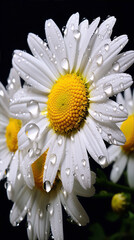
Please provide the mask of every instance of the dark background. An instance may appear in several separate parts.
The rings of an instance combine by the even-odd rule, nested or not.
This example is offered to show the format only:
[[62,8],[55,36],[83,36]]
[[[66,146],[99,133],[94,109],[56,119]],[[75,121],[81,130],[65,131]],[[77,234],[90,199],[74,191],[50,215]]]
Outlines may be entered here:
[[[110,14],[110,16],[114,15],[117,19],[112,36],[118,36],[122,34],[127,34],[129,38],[129,42],[125,48],[125,50],[129,50],[134,49],[134,5],[133,0],[98,0],[86,1],[80,0],[76,1],[50,0],[23,0],[13,1],[1,0],[0,3],[0,70],[0,80],[6,85],[7,78],[11,67],[11,61],[13,52],[16,48],[30,52],[27,43],[27,36],[30,31],[38,35],[43,39],[45,39],[44,28],[44,21],[51,17],[57,24],[61,28],[66,25],[68,19],[72,13],[79,12],[81,20],[86,17],[90,23],[97,17],[100,16],[102,21],[106,19]],[[0,184],[0,239],[7,239],[12,238],[15,240],[20,238],[27,239],[26,228],[26,221],[22,222],[19,227],[12,227],[9,221],[9,214],[12,204],[7,198],[4,187],[4,180]],[[67,216],[65,214],[64,219],[64,232],[65,240],[70,239],[85,240],[90,239],[88,231],[88,227],[85,228],[74,225],[65,220]],[[103,209],[105,211],[106,203],[102,201],[89,199],[81,199],[82,202],[90,217],[91,223],[96,220],[98,214],[98,221],[103,215]],[[134,76],[134,67],[132,67],[127,71]]]

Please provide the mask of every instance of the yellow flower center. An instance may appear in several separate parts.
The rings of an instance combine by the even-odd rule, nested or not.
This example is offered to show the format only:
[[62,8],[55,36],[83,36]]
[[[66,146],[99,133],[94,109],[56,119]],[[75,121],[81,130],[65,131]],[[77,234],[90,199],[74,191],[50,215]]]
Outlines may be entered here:
[[126,138],[126,142],[125,143],[122,147],[123,151],[127,152],[125,153],[129,153],[133,151],[134,151],[134,114],[132,115],[130,115],[127,120],[123,122],[121,126],[121,130],[124,134]]
[[18,140],[17,136],[22,124],[21,120],[17,119],[10,118],[9,121],[9,123],[6,128],[6,132],[5,134],[7,146],[10,152],[14,152],[15,153],[18,148]]
[[43,183],[43,176],[45,163],[48,150],[48,149],[32,164],[32,169],[34,178],[35,186],[42,191],[43,190],[44,192]]
[[51,127],[57,132],[60,134],[69,134],[73,131],[77,131],[84,122],[84,120],[86,117],[88,113],[88,105],[89,107],[88,95],[87,86],[84,79],[80,76],[79,75],[74,73],[75,74],[67,74],[59,78],[52,88],[50,93],[48,97],[47,108],[48,118],[50,122]]

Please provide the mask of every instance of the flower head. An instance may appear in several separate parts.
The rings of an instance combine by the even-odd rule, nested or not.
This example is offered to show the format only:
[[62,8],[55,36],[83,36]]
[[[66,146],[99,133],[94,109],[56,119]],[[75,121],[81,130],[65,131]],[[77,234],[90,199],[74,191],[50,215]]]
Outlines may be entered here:
[[117,182],[121,176],[127,164],[127,173],[128,183],[130,187],[134,187],[134,140],[134,95],[134,91],[132,96],[131,90],[129,87],[124,93],[124,99],[120,93],[117,97],[117,102],[120,103],[120,107],[122,108],[126,107],[126,108],[128,111],[128,116],[127,120],[126,120],[120,124],[120,127],[126,138],[126,140],[125,144],[119,147],[120,146],[110,146],[108,150],[109,152],[110,160],[115,162],[113,165],[113,166],[110,177],[113,182]]
[[[10,213],[10,220],[13,226],[18,226],[21,221],[27,216],[27,230],[28,238],[32,240],[37,238],[41,240],[42,239],[49,239],[50,228],[54,239],[63,239],[63,230],[62,209],[62,205],[70,218],[74,221],[80,226],[86,225],[89,221],[89,219],[85,211],[78,200],[76,195],[80,195],[86,197],[91,197],[94,193],[94,189],[93,184],[90,189],[86,190],[82,189],[79,183],[75,181],[74,188],[71,194],[68,194],[62,185],[60,178],[60,171],[56,177],[53,185],[51,189],[48,181],[44,187],[43,180],[43,170],[44,172],[46,158],[48,151],[45,151],[32,165],[32,172],[35,184],[33,188],[31,189],[27,186],[24,179],[22,174],[18,171],[14,184],[8,181],[7,188],[7,193],[10,198],[14,203],[14,204]],[[94,182],[94,173],[92,173],[92,185]]]
[[10,101],[10,97],[11,99],[14,93],[14,92],[21,88],[20,81],[19,77],[17,73],[14,69],[11,69],[8,80],[7,91],[2,84],[1,82],[0,85],[0,133],[1,137],[0,142],[1,142],[0,151],[0,179],[1,179],[5,176],[5,172],[9,167],[10,164],[14,166],[14,176],[16,172],[18,165],[18,140],[17,135],[22,125],[22,121],[20,119],[16,119],[16,115],[12,113],[11,112],[9,107]]
[[[116,123],[127,119],[127,113],[125,109],[121,109],[119,104],[108,98],[127,88],[133,83],[130,75],[123,73],[134,61],[134,51],[119,54],[129,39],[124,35],[112,40],[110,38],[115,21],[115,17],[110,17],[98,27],[100,19],[96,19],[89,25],[88,20],[84,20],[79,25],[79,14],[77,13],[71,16],[68,21],[63,35],[52,19],[46,20],[45,28],[47,43],[42,41],[38,36],[30,33],[28,36],[28,44],[34,56],[22,51],[15,51],[13,59],[13,65],[16,70],[28,85],[14,95],[11,105],[11,110],[18,113],[18,118],[30,120],[22,128],[18,134],[19,150],[27,149],[31,152],[35,145],[40,145],[40,155],[48,149],[46,161],[46,167],[43,177],[43,182],[50,182],[52,186],[59,169],[63,185],[67,192],[71,192],[73,188],[74,179],[78,180],[84,189],[91,187],[91,177],[90,168],[87,151],[95,161],[103,167],[107,166],[109,162],[107,151],[103,139],[113,144],[120,145],[124,145],[125,139]],[[27,151],[24,157],[24,164],[23,168],[27,171],[27,165],[31,164],[38,158],[36,154],[31,154],[30,162]]]

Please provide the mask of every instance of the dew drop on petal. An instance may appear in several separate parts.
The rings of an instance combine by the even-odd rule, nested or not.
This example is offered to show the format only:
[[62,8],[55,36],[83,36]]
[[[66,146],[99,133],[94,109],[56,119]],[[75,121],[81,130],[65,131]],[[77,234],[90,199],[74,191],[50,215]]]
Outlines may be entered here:
[[81,178],[84,182],[85,179],[84,174],[81,174]]
[[37,148],[35,152],[36,155],[39,156],[41,152],[41,149],[39,148]]
[[46,208],[50,215],[51,217],[53,215],[54,211],[52,204],[48,204]]
[[107,164],[107,160],[106,156],[101,155],[98,157],[99,163],[101,166],[101,167],[105,167]]
[[124,106],[121,104],[119,104],[119,108],[122,112],[124,110]]
[[37,137],[39,133],[39,127],[34,123],[31,123],[27,124],[27,125],[25,129],[25,132],[29,140],[34,141]]
[[63,58],[65,59],[62,59],[61,63],[61,67],[65,70],[68,71],[69,69],[69,62],[67,58]]
[[32,116],[32,117],[36,118],[38,116],[39,112],[39,106],[37,102],[33,100],[32,100],[28,102],[27,105],[28,110]]
[[49,181],[45,181],[44,184],[44,189],[47,193],[51,191],[51,183]]
[[63,196],[64,196],[66,199],[68,195],[66,190],[62,187],[62,190],[61,188]]
[[82,164],[84,168],[86,165],[86,160],[84,159],[82,159]]
[[104,47],[105,51],[108,51],[109,49],[109,44],[105,44]]
[[93,72],[92,72],[89,77],[90,82],[91,81],[95,81],[94,80],[95,77]]
[[52,165],[56,165],[55,164],[57,160],[57,156],[55,154],[51,154],[49,159]]
[[30,218],[32,214],[31,211],[31,209],[29,207],[27,210],[28,217]]
[[100,56],[99,54],[96,61],[98,66],[102,65],[103,61],[103,57],[101,53]]
[[70,174],[70,168],[66,168],[65,171],[66,175],[69,176]]
[[4,92],[1,88],[0,91],[0,97],[4,97]]
[[113,65],[113,69],[115,72],[119,72],[120,68],[120,66],[119,62],[114,62]]
[[113,88],[112,84],[108,83],[106,83],[103,85],[103,89],[104,91],[107,96],[111,96],[113,93]]
[[40,209],[38,209],[38,212],[39,218],[43,218],[43,211]]
[[81,34],[79,30],[74,30],[73,33],[74,38],[77,40],[80,38]]
[[27,224],[27,229],[30,233],[32,230],[32,225],[30,221],[28,221]]
[[61,146],[63,142],[63,137],[59,135],[57,141],[58,141],[58,145]]

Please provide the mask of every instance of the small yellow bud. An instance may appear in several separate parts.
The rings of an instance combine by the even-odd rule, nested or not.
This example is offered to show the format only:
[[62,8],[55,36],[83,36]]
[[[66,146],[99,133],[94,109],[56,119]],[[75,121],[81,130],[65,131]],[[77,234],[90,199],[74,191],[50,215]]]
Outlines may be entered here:
[[111,202],[111,206],[114,212],[120,213],[124,211],[125,211],[128,206],[130,202],[130,195],[128,195],[124,193],[119,193],[115,194],[112,198]]

